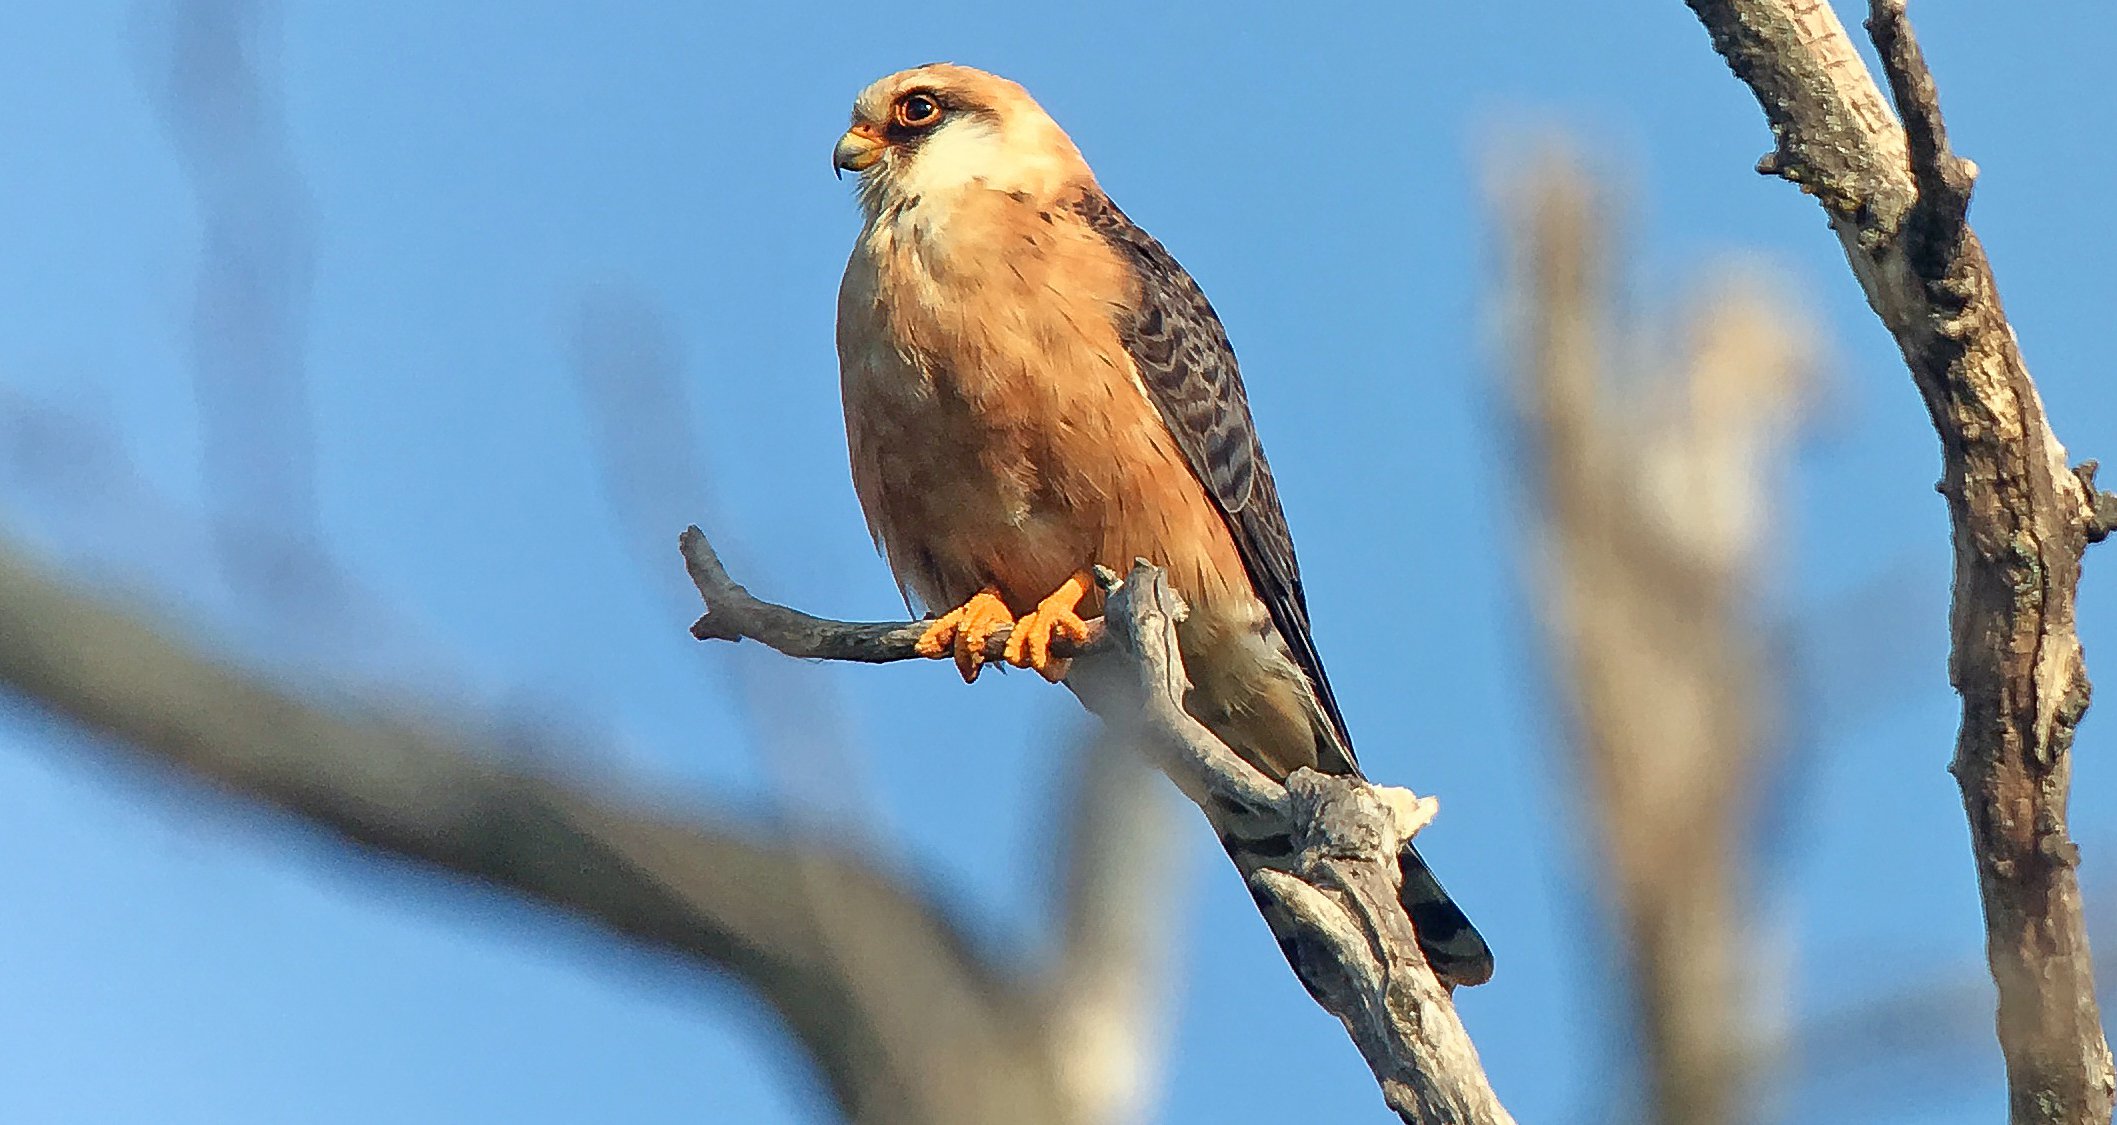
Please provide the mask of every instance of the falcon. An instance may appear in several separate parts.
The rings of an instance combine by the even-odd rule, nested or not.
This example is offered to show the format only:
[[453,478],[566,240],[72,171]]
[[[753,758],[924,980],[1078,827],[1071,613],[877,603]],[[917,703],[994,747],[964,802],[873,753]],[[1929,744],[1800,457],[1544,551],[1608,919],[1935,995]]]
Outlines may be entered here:
[[[1185,708],[1252,765],[1278,780],[1302,766],[1333,774],[1358,774],[1349,733],[1317,654],[1292,541],[1225,330],[1200,288],[1173,257],[1108,199],[1071,139],[1019,84],[963,65],[931,64],[889,75],[862,90],[832,156],[837,170],[855,172],[863,224],[840,285],[837,337],[852,475],[867,523],[907,600],[937,613],[919,644],[923,655],[953,658],[965,681],[976,679],[991,634],[1011,625],[1005,661],[1062,682],[1067,663],[1051,655],[1055,638],[1080,639],[1101,598],[1091,570],[1144,558],[1164,568],[1191,609],[1177,636],[1192,683]],[[1492,974],[1491,952],[1415,851],[1406,846],[1402,898],[1435,971],[1455,984],[1480,984]],[[1274,844],[1221,833],[1223,843],[1245,872],[1272,861]]]

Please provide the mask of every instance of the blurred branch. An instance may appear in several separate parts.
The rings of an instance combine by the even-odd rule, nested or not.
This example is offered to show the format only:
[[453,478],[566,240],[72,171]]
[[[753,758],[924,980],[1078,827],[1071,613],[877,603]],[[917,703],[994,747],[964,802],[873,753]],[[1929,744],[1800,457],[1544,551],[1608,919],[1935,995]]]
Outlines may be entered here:
[[2066,829],[2073,735],[2088,706],[2089,687],[2075,625],[2075,601],[2085,546],[2109,533],[2112,502],[2094,487],[2092,470],[2075,472],[2052,431],[1999,298],[1989,261],[1965,218],[1976,167],[1950,150],[1934,83],[1907,22],[1903,0],[1871,0],[1868,26],[1903,123],[1901,129],[1829,5],[1818,0],[1687,0],[1734,72],[1755,94],[1778,141],[1758,170],[1791,180],[1821,201],[1871,305],[1897,341],[1941,441],[1955,552],[1951,678],[1964,703],[1952,771],[1960,784],[1973,839],[2014,1122],[2109,1122],[2117,1080],[2101,1021],[2076,872],[2078,852]]
[[[27,700],[163,765],[284,811],[363,847],[542,903],[635,942],[726,972],[747,984],[780,1015],[817,1064],[850,1121],[894,1123],[1061,1122],[1039,1018],[1025,988],[983,962],[939,909],[851,855],[788,847],[723,829],[694,825],[549,775],[508,766],[502,746],[468,733],[383,715],[329,710],[212,659],[160,633],[160,621],[115,610],[51,579],[0,547],[0,682]],[[786,894],[801,879],[829,889],[812,897]],[[825,942],[811,914],[834,911]]]
[[[1928,978],[1861,1001],[1825,1010],[1789,1029],[1772,1053],[1808,1105],[1839,1105],[1845,1117],[1858,1115],[1844,1094],[1901,1112],[1924,1105],[1953,1105],[1985,1075],[1991,1016],[1990,974],[1980,964],[1952,965]],[[2110,1003],[2111,957],[2106,953],[2098,956],[2099,1002]],[[2110,909],[2092,911],[2089,928],[2100,931],[2113,920]]]
[[613,526],[643,582],[671,606],[690,604],[691,589],[666,567],[664,528],[684,513],[713,512],[703,451],[709,448],[692,426],[693,404],[687,390],[689,365],[679,329],[659,303],[625,285],[603,284],[587,288],[576,301],[565,328],[568,363],[580,395],[596,468]]
[[190,344],[203,440],[201,450],[207,490],[223,507],[215,526],[217,547],[233,586],[263,594],[277,611],[314,612],[315,587],[337,576],[319,564],[322,542],[316,528],[314,442],[303,356],[315,260],[314,201],[294,158],[291,140],[268,64],[277,47],[277,6],[268,0],[187,0],[155,15],[165,39],[158,75],[159,106],[198,198],[201,243]]
[[1137,749],[1116,743],[1106,728],[1081,749],[1073,792],[1061,830],[1060,947],[1046,982],[1047,1019],[1058,1087],[1080,1121],[1118,1123],[1148,1121],[1161,1069],[1167,1006],[1175,991],[1170,964],[1182,852],[1177,845],[1174,799]]
[[[1070,655],[1078,658],[1067,684],[1128,743],[1136,745],[1225,831],[1237,824],[1246,838],[1287,837],[1295,848],[1285,868],[1260,870],[1251,879],[1253,895],[1302,980],[1321,1006],[1341,1019],[1378,1080],[1387,1103],[1405,1121],[1419,1124],[1512,1122],[1492,1092],[1446,988],[1427,965],[1398,897],[1398,853],[1433,814],[1435,802],[1354,779],[1299,770],[1281,787],[1245,762],[1182,709],[1188,685],[1174,631],[1184,609],[1161,571],[1142,563],[1122,583],[1106,571],[1104,628]],[[726,575],[704,534],[692,526],[680,538],[687,567],[708,609],[692,632],[702,639],[756,639],[789,655],[879,662],[913,658],[919,623],[857,625],[828,621],[756,599]]]
[[[386,714],[331,709],[235,669],[157,632],[158,622],[125,614],[46,576],[0,544],[0,686],[159,764],[278,809],[375,852],[539,902],[645,946],[727,973],[748,985],[778,1013],[822,1074],[848,1121],[879,1123],[1121,1125],[1141,1117],[1155,1080],[1157,934],[1143,932],[1166,920],[1166,879],[1149,803],[1159,793],[1127,785],[1145,767],[1099,754],[1075,817],[1086,832],[1064,901],[1068,940],[1053,966],[1025,975],[981,958],[941,908],[789,814],[781,824],[737,832],[697,825],[551,773],[510,765],[504,739],[470,733],[512,725],[504,714],[452,728]],[[1107,864],[1122,859],[1131,877],[1120,884]],[[1109,844],[1138,845],[1121,857]]]
[[1638,1004],[1654,1120],[1673,1125],[1722,1125],[1747,1117],[1759,1035],[1749,977],[1759,957],[1740,905],[1751,896],[1744,854],[1767,754],[1775,682],[1751,608],[1759,604],[1777,530],[1769,502],[1772,466],[1793,418],[1812,347],[1797,318],[1751,286],[1725,286],[1692,317],[1688,351],[1677,371],[1621,385],[1612,379],[1611,358],[1649,353],[1617,332],[1606,301],[1616,287],[1603,243],[1611,221],[1590,188],[1594,174],[1553,153],[1504,193],[1500,229],[1517,232],[1513,258],[1519,408],[1541,453],[1540,615],[1570,696],[1576,745],[1589,788],[1582,813],[1598,829]]

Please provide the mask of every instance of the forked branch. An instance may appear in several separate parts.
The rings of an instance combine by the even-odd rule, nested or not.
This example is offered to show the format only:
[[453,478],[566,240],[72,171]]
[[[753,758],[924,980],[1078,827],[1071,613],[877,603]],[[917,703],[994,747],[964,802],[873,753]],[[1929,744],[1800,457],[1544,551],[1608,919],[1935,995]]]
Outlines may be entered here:
[[2007,1061],[2012,1118],[2016,1123],[2108,1122],[2117,1081],[2101,1024],[2075,866],[2079,854],[2066,828],[2071,742],[2087,707],[2089,687],[2075,625],[2075,600],[2085,546],[2109,534],[2112,503],[2087,473],[2073,469],[2053,432],[1999,299],[1990,263],[1965,218],[1975,166],[1952,154],[1935,85],[1907,21],[1903,0],[1872,0],[1868,24],[1905,125],[1900,127],[1828,3],[1817,0],[1687,0],[1738,77],[1753,90],[1779,142],[1759,168],[1794,181],[1821,200],[1870,303],[1897,341],[1940,440],[1955,552],[1951,677],[1962,698],[1963,718],[1951,768],[1963,790],[1987,926],[1989,962],[1999,991],[1998,1033]]
[[[1247,764],[1181,707],[1188,684],[1174,630],[1185,609],[1160,570],[1141,563],[1122,581],[1105,571],[1105,616],[1089,641],[1069,653],[1077,660],[1067,682],[1129,744],[1140,747],[1193,801],[1262,831],[1282,832],[1295,842],[1294,858],[1282,869],[1259,871],[1252,885],[1260,909],[1318,1003],[1340,1019],[1375,1074],[1386,1101],[1403,1121],[1420,1125],[1498,1125],[1512,1121],[1491,1090],[1447,990],[1428,967],[1397,896],[1397,853],[1432,814],[1434,803],[1358,780],[1298,770],[1283,787]],[[708,610],[693,631],[700,638],[756,640],[794,656],[876,662],[912,659],[921,623],[854,624],[830,621],[756,599],[728,576],[701,530],[692,526],[681,537],[681,552]]]

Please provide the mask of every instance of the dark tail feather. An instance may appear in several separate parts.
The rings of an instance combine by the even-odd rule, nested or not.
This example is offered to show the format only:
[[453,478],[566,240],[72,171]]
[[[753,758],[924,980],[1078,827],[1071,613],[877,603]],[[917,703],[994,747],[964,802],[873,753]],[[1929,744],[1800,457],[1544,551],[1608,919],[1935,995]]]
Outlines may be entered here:
[[1423,953],[1438,976],[1457,986],[1475,986],[1489,981],[1495,969],[1491,949],[1460,907],[1453,901],[1413,845],[1407,844],[1400,855],[1401,884],[1400,900],[1414,926]]
[[[1494,973],[1494,960],[1490,948],[1462,910],[1447,893],[1415,848],[1408,843],[1400,855],[1400,900],[1415,929],[1420,947],[1437,976],[1452,986],[1474,986],[1487,982]],[[1266,866],[1283,867],[1292,857],[1291,842],[1282,837],[1247,839],[1222,836],[1223,845],[1246,879],[1256,868]],[[1277,932],[1283,951],[1299,976],[1302,972],[1301,960],[1288,945],[1292,936]],[[1268,912],[1267,917],[1277,931],[1278,925]]]

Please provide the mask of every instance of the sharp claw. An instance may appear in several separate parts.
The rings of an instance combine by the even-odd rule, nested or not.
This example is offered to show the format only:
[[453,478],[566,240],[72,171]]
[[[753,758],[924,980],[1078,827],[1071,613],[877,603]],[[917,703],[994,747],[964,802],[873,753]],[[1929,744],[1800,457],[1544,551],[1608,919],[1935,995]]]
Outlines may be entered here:
[[1052,657],[1053,639],[1061,637],[1076,643],[1088,639],[1087,625],[1074,610],[1088,589],[1086,574],[1075,576],[1029,613],[1015,620],[994,589],[987,589],[932,622],[915,647],[921,655],[934,658],[951,657],[965,682],[974,683],[986,662],[986,651],[994,631],[1003,626],[1013,624],[1000,659],[1014,666],[1033,669],[1054,683],[1064,679],[1071,661]]
[[1063,679],[1070,664],[1067,660],[1052,658],[1053,638],[1062,637],[1077,642],[1087,639],[1086,623],[1077,615],[1075,608],[1089,588],[1087,574],[1076,574],[1034,609],[1016,622],[1005,652],[1005,660],[1014,666],[1034,669],[1046,679],[1055,682]]
[[965,683],[974,683],[985,660],[985,649],[995,628],[1000,624],[1011,621],[1011,615],[995,590],[988,588],[934,621],[921,636],[915,647],[918,654],[931,658],[952,657]]

